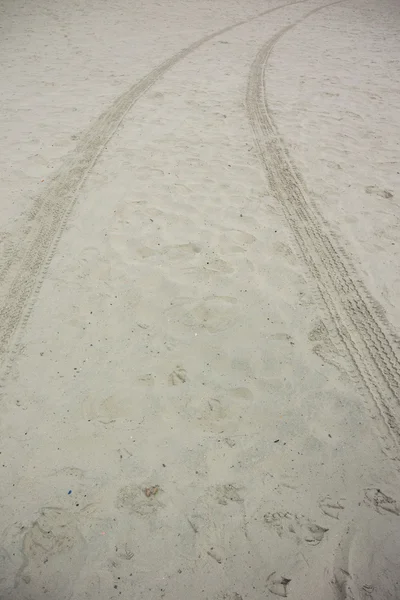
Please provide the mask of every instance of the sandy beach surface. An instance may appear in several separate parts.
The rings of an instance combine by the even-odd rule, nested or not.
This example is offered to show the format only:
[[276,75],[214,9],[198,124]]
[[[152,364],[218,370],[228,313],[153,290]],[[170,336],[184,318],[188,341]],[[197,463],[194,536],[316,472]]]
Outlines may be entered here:
[[0,14],[0,137],[1,141],[0,274],[1,443],[0,448],[0,600],[277,600],[398,600],[400,596],[400,16],[398,0],[299,1],[253,0],[22,1],[2,0]]

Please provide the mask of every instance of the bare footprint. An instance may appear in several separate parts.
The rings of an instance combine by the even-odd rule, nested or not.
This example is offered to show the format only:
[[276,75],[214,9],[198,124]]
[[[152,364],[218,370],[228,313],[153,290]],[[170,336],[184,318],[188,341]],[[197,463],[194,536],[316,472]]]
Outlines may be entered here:
[[203,408],[202,413],[199,417],[199,420],[210,421],[213,423],[220,420],[225,418],[228,413],[227,409],[224,407],[220,399],[216,398],[210,398],[202,404]]
[[286,244],[282,242],[277,242],[273,244],[273,248],[277,254],[279,254],[283,256],[287,259],[288,263],[294,265],[298,263],[297,258],[293,250]]
[[[145,486],[141,487],[133,484],[124,487],[120,489],[117,496],[116,505],[118,509],[126,510],[130,513],[134,513],[143,517],[147,517],[155,514],[158,510],[164,506],[160,499],[160,495],[163,491],[157,487],[159,486]],[[157,488],[157,493],[146,493],[146,490],[154,489]]]
[[182,259],[186,260],[192,256],[201,253],[201,248],[198,244],[192,243],[186,243],[188,244],[175,245],[167,246],[163,252],[171,259],[175,259],[177,260]]
[[248,402],[252,401],[254,396],[253,395],[252,391],[248,388],[242,387],[238,387],[236,388],[232,388],[228,390],[227,391],[227,396],[232,399],[243,402],[243,401]]
[[373,194],[385,199],[389,199],[393,198],[393,192],[390,191],[385,189],[382,189],[377,186],[367,186],[365,189],[366,193],[371,194],[369,195]]
[[[127,390],[125,394],[110,395],[102,398],[95,395],[84,398],[82,405],[82,411],[84,418],[90,421],[95,421],[107,427],[112,426],[115,422],[128,419],[133,423],[138,423],[142,421],[144,416],[142,411],[143,407],[139,404],[135,403],[131,391]],[[151,376],[144,375],[138,379],[138,384],[151,387],[154,383]]]
[[225,261],[221,259],[216,258],[206,262],[203,268],[207,271],[216,273],[229,274],[234,273],[235,269],[232,265]]
[[188,407],[189,413],[193,415],[200,423],[204,427],[216,431],[224,430],[227,436],[232,435],[237,435],[239,430],[241,430],[241,425],[246,422],[245,415],[253,396],[251,390],[247,388],[232,388],[234,389],[220,391],[218,396],[212,397],[194,398]]
[[379,488],[371,488],[366,490],[365,491],[365,499],[367,504],[369,505],[380,514],[384,514],[388,512],[400,517],[400,505],[397,501],[383,493]]
[[155,176],[164,176],[164,171],[160,169],[148,166],[144,166],[142,167],[138,167],[137,166],[136,171],[138,178],[149,179],[150,179]]
[[138,377],[138,381],[139,385],[145,386],[148,387],[153,387],[155,384],[155,377],[152,373],[148,373],[142,375]]
[[200,553],[207,556],[219,564],[228,556],[233,554],[237,544],[245,543],[247,532],[246,518],[244,504],[244,496],[245,490],[231,483],[212,486],[206,489],[204,494],[200,496],[187,519],[188,523],[194,535],[194,541]]
[[238,230],[233,230],[230,232],[232,238],[236,243],[241,244],[251,244],[255,242],[257,238],[253,235],[244,231]]
[[319,506],[322,512],[326,515],[332,518],[339,519],[340,513],[344,508],[343,501],[342,499],[338,501],[334,501],[330,496],[326,496],[319,501]]
[[115,422],[121,416],[121,410],[116,398],[112,396],[109,396],[103,399],[99,398],[95,398],[91,397],[84,399],[82,406],[83,410],[83,414],[86,419],[96,421],[104,425],[109,425]]
[[345,569],[336,567],[333,571],[333,578],[331,584],[334,590],[337,600],[354,600],[354,595],[352,590],[353,586],[352,578],[349,572]]
[[241,492],[242,488],[240,488],[232,484],[224,484],[226,485],[215,486],[215,498],[218,504],[226,506],[230,502],[244,502]]
[[53,598],[68,596],[72,593],[72,587],[74,582],[78,577],[87,555],[87,547],[86,542],[78,526],[78,515],[57,507],[43,507],[36,521],[30,527],[25,528],[21,551],[23,561],[16,575],[15,582],[15,587],[29,583],[31,594],[35,595],[35,591],[40,597],[45,583],[47,593]]
[[176,320],[181,322],[186,326],[195,329],[204,329],[211,333],[217,333],[228,329],[234,322],[238,315],[235,307],[238,299],[225,296],[210,296],[201,301],[191,300],[186,300],[181,303],[177,303],[169,312]]
[[136,252],[140,257],[140,258],[144,259],[152,257],[158,254],[157,250],[155,250],[149,247],[145,246],[137,248]]
[[296,539],[299,544],[303,542],[314,546],[319,544],[324,538],[324,536],[328,529],[324,528],[300,515],[288,513],[277,512],[275,513],[268,513],[264,515],[264,521],[267,525],[272,527],[280,537],[292,537]]

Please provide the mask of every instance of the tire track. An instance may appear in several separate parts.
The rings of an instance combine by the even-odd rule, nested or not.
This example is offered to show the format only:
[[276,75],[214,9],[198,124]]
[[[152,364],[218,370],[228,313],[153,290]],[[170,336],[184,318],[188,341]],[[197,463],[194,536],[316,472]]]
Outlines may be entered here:
[[[271,190],[281,204],[287,221],[304,260],[315,280],[320,306],[328,315],[356,377],[363,389],[373,401],[373,416],[381,432],[384,445],[388,451],[397,453],[400,442],[400,361],[395,349],[389,325],[382,311],[358,277],[344,249],[340,247],[315,203],[310,199],[303,181],[296,169],[280,136],[268,103],[265,82],[265,73],[272,50],[283,35],[312,14],[340,2],[335,2],[312,10],[302,18],[284,28],[267,42],[259,51],[250,69],[247,92],[247,104],[248,116],[259,153]],[[391,442],[388,446],[388,435]]]
[[286,7],[304,2],[308,0],[297,0],[265,10],[250,18],[225,27],[198,40],[166,60],[117,98],[109,108],[104,111],[82,137],[75,150],[66,157],[63,167],[57,172],[44,191],[36,200],[28,220],[22,227],[18,237],[4,253],[0,270],[1,301],[0,310],[0,356],[3,378],[7,375],[12,357],[7,357],[12,341],[25,326],[32,308],[30,301],[34,292],[38,292],[46,269],[50,262],[60,237],[75,203],[77,194],[107,144],[116,132],[130,109],[165,73],[180,61],[209,41],[242,25]]

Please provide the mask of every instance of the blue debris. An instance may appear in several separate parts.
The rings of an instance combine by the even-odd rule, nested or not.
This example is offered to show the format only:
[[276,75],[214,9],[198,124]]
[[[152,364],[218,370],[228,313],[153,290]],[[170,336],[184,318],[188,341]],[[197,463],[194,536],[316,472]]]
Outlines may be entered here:
[[69,490],[68,493],[69,496],[72,492],[72,490]]

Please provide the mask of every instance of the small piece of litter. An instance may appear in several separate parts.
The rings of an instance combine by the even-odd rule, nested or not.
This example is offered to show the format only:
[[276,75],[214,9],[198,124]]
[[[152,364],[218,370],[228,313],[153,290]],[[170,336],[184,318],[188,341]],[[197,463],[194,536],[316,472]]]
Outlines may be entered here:
[[277,443],[281,440],[278,439],[273,441],[275,442],[273,443]]
[[72,494],[72,490],[69,490],[68,493],[68,495]]
[[151,487],[145,488],[144,492],[147,498],[154,496],[158,493],[159,489],[159,486],[156,485]]

